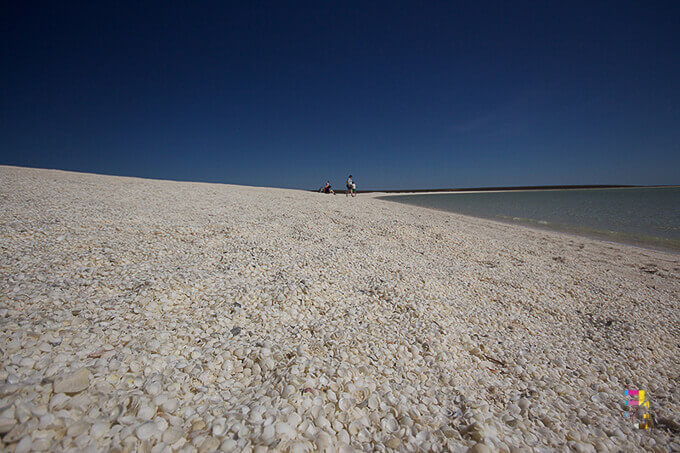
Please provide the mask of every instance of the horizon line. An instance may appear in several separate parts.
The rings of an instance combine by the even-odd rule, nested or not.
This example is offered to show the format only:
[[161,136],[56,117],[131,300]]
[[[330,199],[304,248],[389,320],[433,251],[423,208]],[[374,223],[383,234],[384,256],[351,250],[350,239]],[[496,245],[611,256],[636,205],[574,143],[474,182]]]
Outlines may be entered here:
[[[448,188],[418,189],[379,189],[357,190],[357,193],[412,193],[435,192],[460,192],[483,191],[510,191],[533,190],[558,190],[581,189],[632,188],[665,188],[680,187],[680,184],[635,185],[607,184],[561,184],[559,185],[538,185],[516,186],[487,186]],[[126,174],[106,173],[91,171],[41,167],[36,166],[4,164],[0,163],[0,167],[55,171],[114,177],[130,178],[177,182],[232,185],[248,187],[258,187],[291,190],[297,190],[309,192],[319,192],[319,188],[313,189],[255,185],[251,184],[198,180],[180,179],[146,176],[139,176]],[[337,189],[336,193],[344,193],[345,189]]]

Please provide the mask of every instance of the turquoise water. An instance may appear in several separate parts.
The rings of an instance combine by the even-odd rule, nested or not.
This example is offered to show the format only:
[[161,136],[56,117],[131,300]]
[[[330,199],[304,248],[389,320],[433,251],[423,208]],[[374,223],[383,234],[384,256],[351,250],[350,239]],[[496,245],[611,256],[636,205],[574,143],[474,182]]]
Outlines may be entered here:
[[399,195],[380,198],[387,200],[507,222],[517,223],[608,240],[661,249],[680,251],[680,187],[642,188],[606,189],[512,191],[500,192],[428,194],[420,195]]

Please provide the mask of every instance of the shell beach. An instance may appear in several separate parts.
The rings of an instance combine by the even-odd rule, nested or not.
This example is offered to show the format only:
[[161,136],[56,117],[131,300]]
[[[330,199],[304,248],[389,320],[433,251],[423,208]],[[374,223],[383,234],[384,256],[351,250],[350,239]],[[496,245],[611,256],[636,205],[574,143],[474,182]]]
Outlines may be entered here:
[[[0,166],[0,451],[39,451],[410,451],[678,451],[680,447],[680,259],[678,255],[499,223],[374,199],[370,194],[352,198],[291,190],[129,178]],[[625,389],[645,389],[650,406],[650,427],[642,430],[627,416]]]

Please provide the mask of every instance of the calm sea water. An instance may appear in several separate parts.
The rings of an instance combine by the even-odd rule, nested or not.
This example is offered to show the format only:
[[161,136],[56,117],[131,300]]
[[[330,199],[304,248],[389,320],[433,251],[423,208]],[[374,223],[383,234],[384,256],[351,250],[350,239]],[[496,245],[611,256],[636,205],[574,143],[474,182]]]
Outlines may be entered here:
[[580,190],[555,190],[436,194],[424,195],[405,195],[382,197],[382,199],[491,219],[534,226],[613,241],[669,250],[680,251],[680,188],[667,188],[588,189]]

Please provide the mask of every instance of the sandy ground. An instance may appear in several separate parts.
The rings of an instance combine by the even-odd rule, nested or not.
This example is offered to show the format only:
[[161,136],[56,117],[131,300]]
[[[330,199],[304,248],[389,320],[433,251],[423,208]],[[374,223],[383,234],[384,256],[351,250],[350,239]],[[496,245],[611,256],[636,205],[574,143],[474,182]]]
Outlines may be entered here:
[[[514,226],[360,196],[352,198],[289,190],[137,179],[0,166],[0,450],[142,451],[395,450],[412,451],[591,451],[680,450],[680,256]],[[623,416],[626,389],[646,389],[653,425],[645,431]]]

